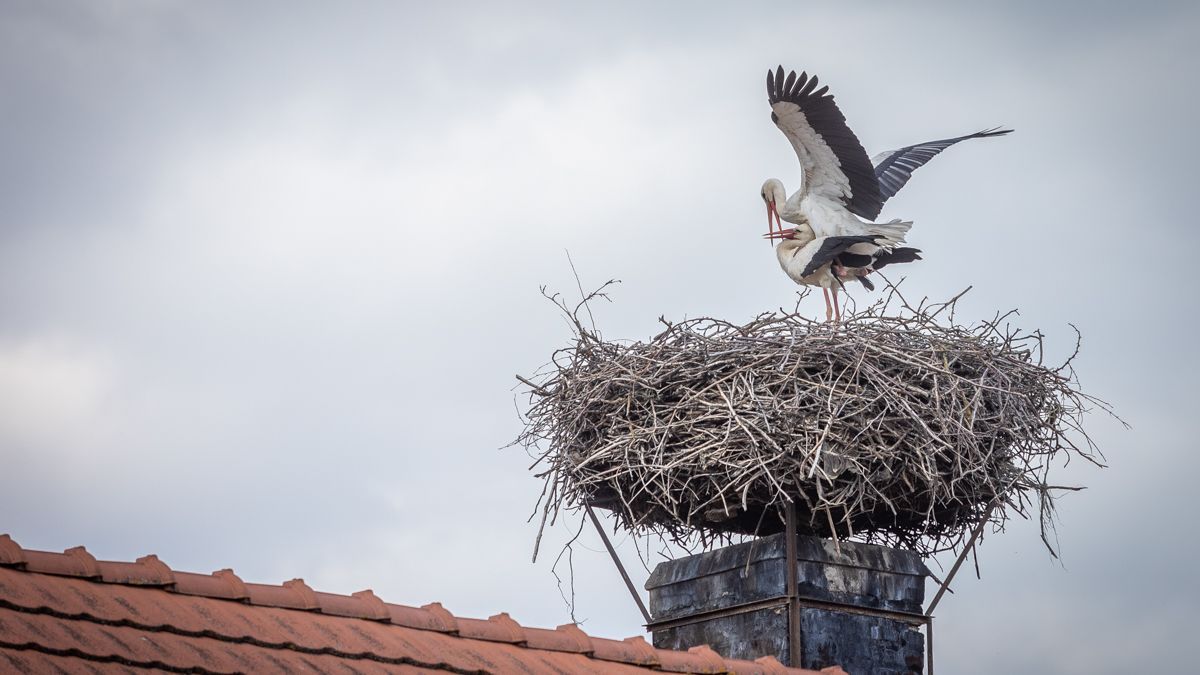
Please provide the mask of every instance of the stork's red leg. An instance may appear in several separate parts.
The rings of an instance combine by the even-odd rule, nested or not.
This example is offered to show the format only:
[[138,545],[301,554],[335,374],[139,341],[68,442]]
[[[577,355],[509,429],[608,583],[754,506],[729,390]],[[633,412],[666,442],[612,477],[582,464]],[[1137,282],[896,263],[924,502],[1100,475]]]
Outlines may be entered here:
[[826,305],[826,318],[827,322],[832,320],[833,314],[833,310],[832,306],[830,302],[830,295],[828,287],[823,287],[823,293]]
[[835,318],[834,320],[836,324],[841,321],[841,316],[840,309],[838,305],[838,289],[836,285],[832,289],[832,295],[834,312]]

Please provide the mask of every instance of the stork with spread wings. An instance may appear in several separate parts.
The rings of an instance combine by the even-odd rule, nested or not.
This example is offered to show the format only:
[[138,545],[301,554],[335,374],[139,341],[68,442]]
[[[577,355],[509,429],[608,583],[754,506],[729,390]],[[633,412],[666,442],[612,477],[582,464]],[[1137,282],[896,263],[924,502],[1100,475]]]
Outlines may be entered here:
[[[890,250],[903,243],[912,223],[898,219],[876,224],[884,203],[906,185],[913,172],[947,148],[964,140],[1005,135],[1012,130],[995,128],[953,138],[914,144],[869,158],[825,86],[818,86],[818,77],[792,71],[785,76],[782,66],[766,75],[772,122],[786,135],[802,166],[801,188],[789,197],[781,180],[768,179],[760,191],[768,212],[769,237],[793,240],[798,232],[806,239],[833,237],[870,237],[871,246]],[[855,259],[847,257],[845,266],[836,258],[830,261],[832,288],[823,285],[829,312],[831,290],[836,307],[836,293],[842,279],[864,279],[873,270],[847,266]],[[784,230],[782,220],[797,227]],[[790,267],[779,257],[786,272]]]

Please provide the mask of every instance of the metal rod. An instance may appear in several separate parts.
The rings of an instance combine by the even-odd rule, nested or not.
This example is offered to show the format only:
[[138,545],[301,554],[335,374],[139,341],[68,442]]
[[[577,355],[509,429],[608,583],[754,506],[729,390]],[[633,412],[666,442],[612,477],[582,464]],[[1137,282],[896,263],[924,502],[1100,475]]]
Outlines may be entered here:
[[[752,612],[779,607],[787,607],[789,600],[786,595],[782,595],[703,612],[699,612],[675,619],[667,619],[654,622],[647,626],[653,630],[659,630],[679,627]],[[809,608],[854,615],[888,619],[918,626],[928,623],[931,619],[923,614],[918,614],[889,610],[876,609],[843,604],[835,602],[814,600],[798,597],[794,603],[802,609]]]
[[661,630],[675,628],[753,612],[778,608],[786,608],[789,600],[784,596],[779,596],[718,609],[700,612],[674,619],[667,619],[653,622],[646,627],[652,630]]
[[[934,582],[940,585],[943,584],[943,580],[926,567],[926,576],[930,577]],[[947,592],[952,594],[955,592],[951,589],[947,588]]]
[[617,568],[629,591],[633,597],[647,625],[653,622],[650,614],[609,539],[600,522],[590,505],[585,505],[586,512],[594,525]]
[[934,675],[933,621],[932,617],[929,617],[926,624],[927,640],[927,675]]
[[946,590],[982,532],[987,523],[994,509],[998,506],[999,502],[994,500],[976,527],[963,550],[960,554],[925,612],[930,617]]
[[786,575],[786,591],[788,603],[789,666],[796,668],[803,667],[802,661],[803,655],[801,629],[800,607],[798,603],[798,546],[797,541],[795,503],[788,500],[785,504],[785,534],[787,566]]

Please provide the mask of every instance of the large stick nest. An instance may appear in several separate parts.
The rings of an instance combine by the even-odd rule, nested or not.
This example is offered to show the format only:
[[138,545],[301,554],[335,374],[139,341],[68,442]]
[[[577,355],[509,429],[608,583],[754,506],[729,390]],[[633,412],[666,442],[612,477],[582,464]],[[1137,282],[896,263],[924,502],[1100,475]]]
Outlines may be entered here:
[[533,453],[546,485],[540,505],[544,517],[588,504],[612,510],[622,527],[679,542],[782,531],[782,504],[795,502],[800,534],[856,539],[913,549],[926,555],[959,546],[968,532],[985,517],[1001,528],[1012,512],[1031,518],[1035,504],[1046,542],[1054,489],[1047,476],[1054,460],[1079,456],[1096,463],[1099,454],[1081,427],[1081,417],[1089,408],[1105,404],[1079,391],[1070,358],[1058,368],[1042,364],[1042,334],[1013,330],[1005,314],[967,327],[954,323],[954,303],[909,305],[894,289],[886,299],[832,326],[789,311],[764,314],[743,326],[707,317],[672,323],[647,342],[608,342],[579,318],[588,300],[603,296],[603,288],[574,308],[553,296],[574,327],[574,343],[555,353],[551,365],[536,377],[522,380],[532,388],[525,430],[517,441]]

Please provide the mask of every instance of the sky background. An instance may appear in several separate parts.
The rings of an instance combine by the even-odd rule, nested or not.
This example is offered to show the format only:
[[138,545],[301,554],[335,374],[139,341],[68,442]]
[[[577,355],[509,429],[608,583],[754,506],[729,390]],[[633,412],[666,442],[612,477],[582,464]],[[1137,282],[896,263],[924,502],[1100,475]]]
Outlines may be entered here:
[[[718,316],[735,322],[794,302],[796,289],[760,238],[766,215],[757,190],[768,176],[798,188],[798,164],[770,119],[762,80],[776,63],[821,76],[869,153],[1003,124],[1017,129],[1011,137],[956,146],[922,169],[882,215],[915,220],[910,240],[927,258],[907,270],[906,294],[944,299],[973,284],[958,313],[965,320],[1019,307],[1019,325],[1045,331],[1054,358],[1071,352],[1074,322],[1085,336],[1077,367],[1085,390],[1111,402],[1133,429],[1097,414],[1089,423],[1112,468],[1071,463],[1058,480],[1090,487],[1060,501],[1061,562],[1047,556],[1034,523],[1018,522],[980,548],[981,580],[964,573],[938,609],[938,667],[946,672],[1182,672],[1193,665],[1196,532],[1195,277],[1188,264],[1200,244],[1190,212],[1196,177],[1200,8],[1193,3],[760,4],[703,9],[699,3],[605,4],[42,2],[0,3],[0,530],[28,548],[58,550],[82,544],[100,558],[128,560],[153,551],[177,570],[233,568],[247,581],[277,583],[299,576],[319,590],[347,593],[369,587],[393,603],[441,602],[458,615],[485,617],[504,610],[524,625],[551,627],[571,620],[547,558],[529,563],[537,523],[526,522],[541,488],[523,451],[503,448],[519,431],[514,373],[532,374],[571,333],[537,289],[574,290],[566,249],[587,286],[623,280],[595,319],[608,338],[641,339],[656,333],[657,317]],[[575,554],[577,615],[587,632],[612,638],[640,634],[640,617],[598,541],[587,532]],[[647,576],[627,538],[617,537],[638,584]],[[574,528],[557,526],[542,547],[555,552]],[[816,317],[824,308],[816,296],[802,306]]]

